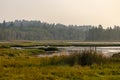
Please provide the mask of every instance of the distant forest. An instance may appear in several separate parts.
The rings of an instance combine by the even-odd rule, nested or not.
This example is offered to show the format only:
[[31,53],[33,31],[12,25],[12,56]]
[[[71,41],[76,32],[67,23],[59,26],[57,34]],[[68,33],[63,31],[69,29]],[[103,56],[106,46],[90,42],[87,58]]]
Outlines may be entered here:
[[37,21],[18,20],[13,21],[15,22],[8,22],[4,21],[1,23],[0,24],[0,40],[71,40],[88,41],[120,41],[120,27],[118,26],[111,27],[107,27],[105,30],[102,26],[102,25],[95,26],[87,25],[79,26],[75,25],[71,25],[55,24],[50,24],[45,22]]

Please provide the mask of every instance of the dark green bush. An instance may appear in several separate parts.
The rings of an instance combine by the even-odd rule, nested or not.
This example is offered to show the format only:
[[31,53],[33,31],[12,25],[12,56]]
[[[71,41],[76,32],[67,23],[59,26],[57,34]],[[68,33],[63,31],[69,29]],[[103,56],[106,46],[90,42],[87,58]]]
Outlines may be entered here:
[[58,48],[54,47],[42,47],[44,48],[39,48],[40,50],[51,51],[58,51]]
[[54,47],[49,47],[44,50],[46,51],[58,51],[58,48]]
[[8,45],[0,45],[0,48],[10,48],[10,46]]
[[115,53],[117,54],[113,54],[112,57],[113,58],[120,58],[120,53]]
[[105,57],[101,54],[99,54],[94,51],[83,51],[83,53],[81,53],[80,58],[80,63],[82,66],[96,64],[101,64],[105,62],[106,62],[106,57]]

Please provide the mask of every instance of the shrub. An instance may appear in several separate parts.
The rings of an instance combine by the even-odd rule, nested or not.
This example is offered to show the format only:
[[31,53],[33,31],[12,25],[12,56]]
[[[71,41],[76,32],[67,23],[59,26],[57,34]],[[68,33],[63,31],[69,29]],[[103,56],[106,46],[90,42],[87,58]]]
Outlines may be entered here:
[[105,57],[101,54],[99,54],[93,51],[84,51],[76,53],[75,53],[68,55],[56,56],[48,58],[47,61],[47,62],[46,61],[46,60],[43,60],[43,63],[45,63],[48,63],[45,65],[68,65],[73,66],[77,64],[80,65],[84,66],[88,65],[97,64],[101,64],[106,63],[109,59]]
[[39,48],[40,50],[51,51],[58,51],[58,48],[54,47],[48,47],[46,48]]
[[0,45],[0,48],[10,48],[10,46],[8,45]]
[[120,58],[120,53],[115,53],[117,54],[113,54],[112,57],[113,58]]
[[80,63],[82,66],[96,64],[101,64],[105,62],[106,61],[106,57],[105,57],[101,54],[99,54],[94,51],[83,51],[80,56]]

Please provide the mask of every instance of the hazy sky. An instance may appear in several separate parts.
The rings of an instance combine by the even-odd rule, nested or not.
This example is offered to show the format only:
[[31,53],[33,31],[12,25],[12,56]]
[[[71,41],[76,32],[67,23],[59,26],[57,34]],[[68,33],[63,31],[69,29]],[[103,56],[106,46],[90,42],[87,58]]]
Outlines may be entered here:
[[85,25],[83,24],[90,25],[97,25],[102,24],[103,26],[107,26],[120,25],[120,0],[0,0],[0,21],[6,20],[7,21],[14,21],[15,19],[19,19],[19,20],[23,19],[30,20],[39,20],[51,23],[57,23],[70,24]]

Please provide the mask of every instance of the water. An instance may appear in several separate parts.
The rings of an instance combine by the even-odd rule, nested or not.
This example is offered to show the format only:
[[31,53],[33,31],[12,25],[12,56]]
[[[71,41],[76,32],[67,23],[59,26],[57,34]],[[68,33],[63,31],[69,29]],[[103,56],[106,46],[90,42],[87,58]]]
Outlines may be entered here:
[[39,55],[39,57],[48,57],[57,56],[64,55],[68,55],[73,52],[77,52],[87,50],[91,50],[89,49],[94,50],[95,50],[99,53],[103,54],[105,56],[109,57],[116,53],[119,53],[120,51],[120,47],[95,47],[97,48],[93,47],[76,47],[73,46],[69,47],[56,47],[61,51],[59,52],[48,55]]
[[[40,57],[47,57],[45,56],[49,57],[56,56],[64,55],[68,55],[73,52],[77,52],[76,51],[78,52],[84,50],[91,50],[89,49],[94,50],[95,50],[99,53],[101,53],[106,56],[111,56],[116,53],[119,53],[120,51],[120,47],[113,47],[115,46],[111,47],[95,47],[97,48],[93,47],[79,47],[72,46],[68,47],[57,47],[59,50],[59,52],[56,52],[51,54],[37,55]],[[14,48],[17,49],[22,49],[22,47],[12,47],[14,50]],[[41,46],[37,47],[29,47],[32,48],[38,48]],[[27,48],[29,48],[28,46]],[[43,46],[42,45],[42,47],[43,47]]]
[[97,47],[97,51],[101,51],[105,56],[111,56],[116,53],[119,53],[120,51],[120,47]]

